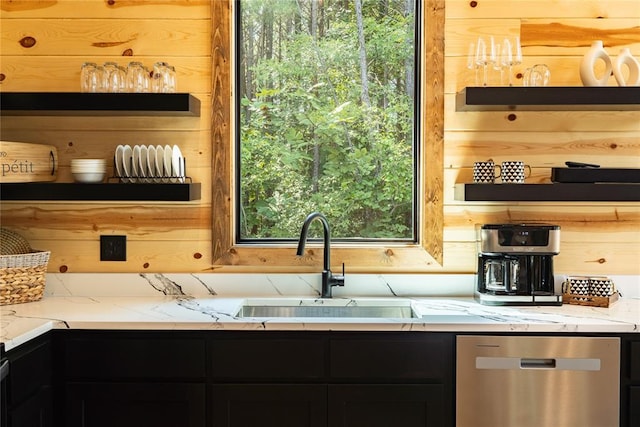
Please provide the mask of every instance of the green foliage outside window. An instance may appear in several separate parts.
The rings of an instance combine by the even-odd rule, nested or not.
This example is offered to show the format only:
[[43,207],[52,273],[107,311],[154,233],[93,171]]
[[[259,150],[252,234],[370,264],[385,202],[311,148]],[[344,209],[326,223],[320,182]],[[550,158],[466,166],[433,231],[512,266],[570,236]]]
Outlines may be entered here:
[[239,136],[239,239],[280,239],[297,238],[304,218],[312,211],[321,211],[329,220],[335,238],[414,240],[415,150],[414,146],[415,106],[415,6],[411,0],[242,0],[240,4],[237,73]]

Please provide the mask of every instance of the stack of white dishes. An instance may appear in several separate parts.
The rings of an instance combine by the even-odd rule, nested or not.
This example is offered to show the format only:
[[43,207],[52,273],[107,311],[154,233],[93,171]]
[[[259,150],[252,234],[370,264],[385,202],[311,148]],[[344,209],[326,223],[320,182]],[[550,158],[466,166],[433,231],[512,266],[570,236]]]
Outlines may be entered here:
[[71,171],[76,182],[87,183],[99,183],[103,181],[106,173],[106,163],[105,159],[71,159]]
[[114,163],[115,165],[115,174],[122,182],[129,183],[170,183],[184,182],[186,174],[185,160],[178,146],[144,145],[118,145],[115,151]]

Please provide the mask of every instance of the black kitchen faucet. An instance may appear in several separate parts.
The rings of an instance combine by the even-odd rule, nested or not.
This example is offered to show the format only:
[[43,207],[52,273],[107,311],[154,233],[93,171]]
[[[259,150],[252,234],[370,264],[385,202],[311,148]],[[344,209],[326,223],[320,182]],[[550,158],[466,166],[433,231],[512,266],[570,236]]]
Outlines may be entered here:
[[303,256],[305,245],[307,239],[308,229],[311,223],[316,219],[320,220],[323,226],[324,234],[324,244],[321,298],[332,298],[332,286],[344,286],[345,277],[344,276],[344,263],[343,266],[343,271],[341,275],[334,275],[330,269],[330,242],[331,238],[330,233],[330,227],[328,221],[324,215],[318,212],[313,212],[307,216],[303,224],[300,236],[297,252],[297,256]]

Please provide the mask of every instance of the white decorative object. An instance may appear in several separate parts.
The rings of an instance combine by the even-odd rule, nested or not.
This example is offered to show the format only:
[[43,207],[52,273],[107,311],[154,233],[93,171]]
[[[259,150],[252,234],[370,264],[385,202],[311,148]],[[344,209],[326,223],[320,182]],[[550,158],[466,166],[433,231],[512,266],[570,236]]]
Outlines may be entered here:
[[[613,63],[613,74],[619,86],[640,86],[640,63],[637,59],[633,57],[629,48],[623,48]],[[626,79],[623,70],[625,66],[628,68],[628,75]]]
[[[593,42],[590,49],[583,57],[580,68],[580,76],[584,86],[605,86],[611,75],[612,69],[612,63],[610,58],[603,46],[603,42],[599,40]],[[604,61],[605,66],[605,70],[600,78],[596,75],[595,66],[598,60]]]

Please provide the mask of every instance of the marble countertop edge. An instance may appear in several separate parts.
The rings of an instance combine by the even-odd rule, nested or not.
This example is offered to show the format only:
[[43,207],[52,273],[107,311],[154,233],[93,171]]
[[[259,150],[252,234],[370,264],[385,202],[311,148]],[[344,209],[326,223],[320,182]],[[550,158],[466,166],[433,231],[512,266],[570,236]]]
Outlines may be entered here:
[[[382,319],[354,318],[242,318],[234,316],[244,301],[257,298],[166,296],[142,297],[46,297],[41,301],[0,307],[0,340],[8,351],[53,329],[124,330],[199,330],[332,331],[407,331],[477,333],[640,333],[640,298],[622,298],[610,308],[565,305],[558,307],[498,307],[481,305],[472,298],[408,298],[417,314],[426,317],[409,319],[386,318]],[[298,297],[304,304],[350,305],[356,299],[340,298],[329,301],[318,300],[313,297]]]

